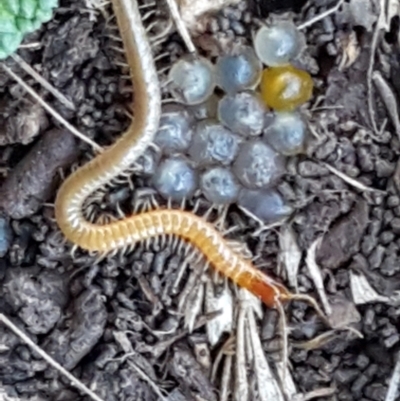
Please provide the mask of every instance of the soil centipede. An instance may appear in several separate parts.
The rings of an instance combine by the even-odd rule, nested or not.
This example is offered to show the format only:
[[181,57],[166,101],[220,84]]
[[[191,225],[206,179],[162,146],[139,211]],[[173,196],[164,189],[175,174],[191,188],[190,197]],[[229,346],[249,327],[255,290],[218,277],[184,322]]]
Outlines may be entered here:
[[118,221],[103,225],[93,224],[86,220],[82,212],[84,202],[89,196],[126,171],[151,143],[158,128],[161,112],[161,92],[156,69],[151,50],[141,19],[137,0],[112,0],[114,10],[124,45],[128,63],[132,73],[132,81],[135,92],[133,105],[134,111],[134,118],[129,128],[115,143],[79,169],[65,180],[58,193],[55,204],[55,216],[60,229],[68,240],[85,250],[106,253],[152,238],[170,234],[180,237],[198,249],[215,269],[232,280],[240,286],[259,296],[266,305],[273,307],[280,301],[290,298],[290,294],[285,287],[254,267],[251,262],[244,259],[230,248],[223,236],[209,223],[200,217],[182,210],[166,209],[157,209],[141,213]]

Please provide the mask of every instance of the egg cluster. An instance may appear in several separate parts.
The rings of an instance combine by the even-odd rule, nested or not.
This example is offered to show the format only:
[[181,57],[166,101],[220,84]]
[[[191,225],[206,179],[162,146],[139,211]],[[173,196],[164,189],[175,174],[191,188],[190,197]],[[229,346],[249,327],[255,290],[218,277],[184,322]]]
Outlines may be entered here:
[[175,103],[164,107],[159,130],[154,141],[161,151],[153,177],[153,184],[162,196],[177,201],[190,198],[199,187],[206,198],[214,204],[239,204],[264,221],[270,221],[288,214],[291,210],[273,188],[285,171],[286,157],[302,153],[307,140],[307,125],[303,117],[296,109],[311,98],[313,86],[312,79],[308,73],[293,66],[289,63],[299,56],[304,45],[302,35],[292,23],[284,21],[270,26],[264,26],[255,33],[252,46],[238,46],[228,54],[220,56],[214,64],[200,56],[186,56],[177,61],[170,70],[168,80]]

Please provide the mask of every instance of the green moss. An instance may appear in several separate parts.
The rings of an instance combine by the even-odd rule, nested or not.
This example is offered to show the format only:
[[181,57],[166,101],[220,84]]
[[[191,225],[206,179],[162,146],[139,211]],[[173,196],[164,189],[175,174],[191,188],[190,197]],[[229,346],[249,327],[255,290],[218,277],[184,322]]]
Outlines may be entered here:
[[0,60],[4,59],[16,51],[21,43],[25,35],[34,31],[40,27],[44,23],[49,21],[52,17],[54,8],[58,6],[59,0],[0,0]]

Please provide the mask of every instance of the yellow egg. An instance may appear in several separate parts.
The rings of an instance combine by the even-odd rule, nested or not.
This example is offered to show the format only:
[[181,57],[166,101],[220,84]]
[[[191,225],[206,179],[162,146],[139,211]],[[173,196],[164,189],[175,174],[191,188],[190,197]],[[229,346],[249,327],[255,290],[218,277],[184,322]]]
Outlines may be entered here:
[[300,70],[290,65],[286,65],[282,66],[268,68],[263,71],[260,85],[261,95],[266,105],[271,108],[278,111],[290,111],[298,107],[309,100],[312,96],[313,84],[312,78],[306,71]]

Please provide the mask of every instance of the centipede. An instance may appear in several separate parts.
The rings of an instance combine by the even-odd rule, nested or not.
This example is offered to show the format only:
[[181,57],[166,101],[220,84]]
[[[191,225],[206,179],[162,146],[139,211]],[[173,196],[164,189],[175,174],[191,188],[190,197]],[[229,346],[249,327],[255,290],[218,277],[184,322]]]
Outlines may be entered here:
[[97,191],[105,187],[114,179],[128,170],[152,142],[159,126],[161,114],[161,97],[160,84],[150,44],[141,18],[140,9],[137,0],[112,0],[112,4],[123,43],[127,61],[131,71],[131,79],[134,90],[133,109],[134,116],[129,127],[113,144],[69,176],[60,187],[55,200],[55,219],[65,238],[83,250],[105,254],[134,245],[140,242],[168,235],[176,236],[198,250],[208,263],[217,271],[241,287],[246,289],[258,297],[269,307],[275,307],[291,297],[289,290],[279,282],[255,267],[253,263],[233,250],[220,232],[209,222],[195,214],[181,209],[157,208],[132,215],[119,220],[103,224],[96,224],[86,219],[83,210],[85,201]]

